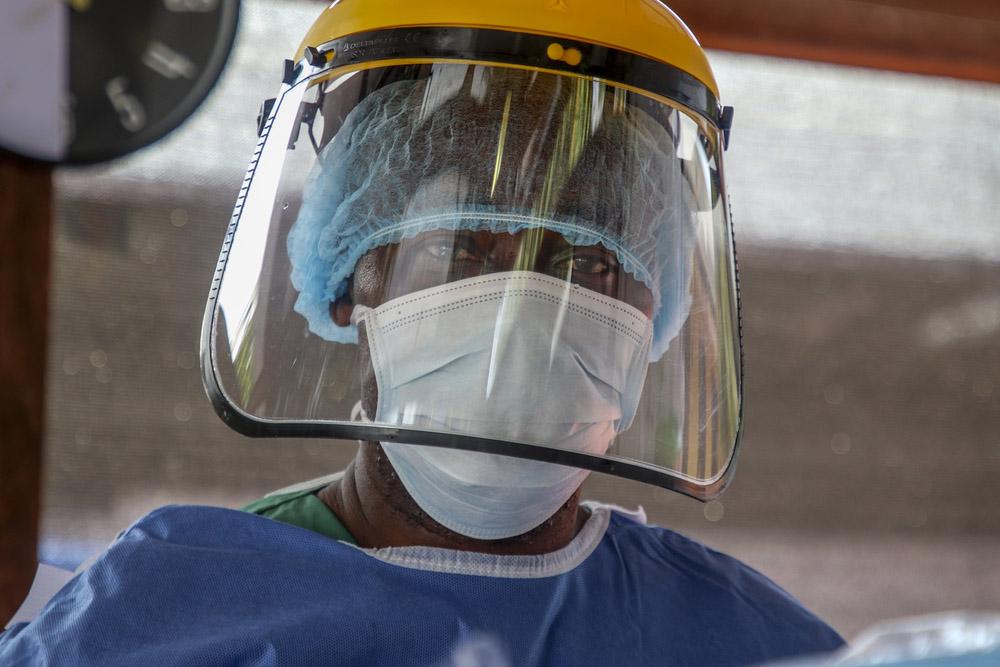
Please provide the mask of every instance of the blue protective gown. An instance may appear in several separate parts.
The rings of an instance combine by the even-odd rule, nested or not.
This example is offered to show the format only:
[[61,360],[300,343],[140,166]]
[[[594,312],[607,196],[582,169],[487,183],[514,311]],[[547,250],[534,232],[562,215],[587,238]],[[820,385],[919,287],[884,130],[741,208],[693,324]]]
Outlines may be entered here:
[[307,530],[243,512],[211,507],[171,506],[154,511],[124,532],[96,563],[65,586],[32,623],[15,626],[0,636],[0,664],[115,665],[521,665],[747,665],[793,655],[832,650],[844,643],[836,633],[768,579],[735,560],[665,529],[646,526],[605,507],[595,507],[584,528],[566,548],[542,556],[496,556],[422,547],[364,550]]

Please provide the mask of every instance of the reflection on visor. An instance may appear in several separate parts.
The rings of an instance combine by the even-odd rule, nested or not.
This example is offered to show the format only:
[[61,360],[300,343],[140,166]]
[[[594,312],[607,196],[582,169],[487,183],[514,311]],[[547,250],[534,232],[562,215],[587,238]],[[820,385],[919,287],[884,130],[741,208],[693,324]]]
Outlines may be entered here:
[[[586,451],[661,473],[666,486],[717,488],[731,461],[740,422],[738,327],[731,234],[721,192],[718,133],[674,106],[594,80],[518,69],[457,64],[381,67],[297,84],[277,103],[256,170],[268,177],[251,180],[244,211],[223,278],[213,325],[214,378],[229,401],[254,418],[294,424],[349,420],[350,408],[361,398],[375,423],[455,433],[454,446],[463,447],[463,437],[484,437],[564,449],[571,440],[507,426],[561,423],[555,418],[530,423],[518,398],[538,407],[551,401],[549,392],[562,392],[567,433],[583,432],[583,416],[601,413],[574,393],[594,380],[617,398],[599,404],[620,406],[588,432],[610,433],[607,445]],[[434,359],[434,390],[416,389],[387,412],[376,408],[376,394],[399,378],[378,377],[368,338],[359,338],[357,324],[392,315],[383,309],[433,292],[446,306],[397,341],[423,341],[396,361],[394,368],[416,368]],[[490,276],[532,276],[566,295],[578,290],[601,307],[568,297],[540,303],[511,299],[469,310],[471,292],[456,306],[451,287],[492,284]],[[490,387],[503,387],[509,411],[486,427],[449,409],[464,397],[489,397]],[[648,341],[625,354],[614,351],[632,327],[635,312],[650,326]],[[482,334],[471,349],[457,347],[464,322]],[[645,380],[622,393],[626,376]],[[606,340],[594,334],[603,327],[615,334]],[[504,320],[483,330],[479,319]],[[463,368],[487,369],[470,376]]]

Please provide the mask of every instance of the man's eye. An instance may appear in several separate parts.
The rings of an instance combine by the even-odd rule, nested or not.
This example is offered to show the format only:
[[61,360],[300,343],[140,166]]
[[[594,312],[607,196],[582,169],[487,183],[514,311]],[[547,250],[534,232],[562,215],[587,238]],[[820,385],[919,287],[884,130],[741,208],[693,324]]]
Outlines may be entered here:
[[602,258],[587,256],[575,256],[572,261],[573,273],[594,274],[598,274],[605,273],[608,269],[608,265]]
[[451,243],[447,241],[442,241],[438,242],[429,242],[424,246],[424,250],[434,258],[443,261],[470,261],[475,259],[475,255],[466,248],[462,246],[455,246]]
[[454,249],[452,257],[453,261],[471,261],[476,259],[476,255],[474,253],[463,247],[459,247]]
[[572,269],[574,273],[592,275],[596,275],[605,274],[613,270],[617,267],[617,263],[606,253],[594,253],[587,252],[576,254],[572,258]]
[[430,242],[425,245],[424,248],[426,252],[437,259],[449,259],[451,255],[453,246],[449,243],[445,242]]
[[617,259],[609,252],[596,248],[577,248],[572,251],[568,251],[558,256],[553,260],[551,265],[555,275],[567,276],[571,274],[581,276],[587,275],[592,276],[605,275],[614,271],[618,268]]

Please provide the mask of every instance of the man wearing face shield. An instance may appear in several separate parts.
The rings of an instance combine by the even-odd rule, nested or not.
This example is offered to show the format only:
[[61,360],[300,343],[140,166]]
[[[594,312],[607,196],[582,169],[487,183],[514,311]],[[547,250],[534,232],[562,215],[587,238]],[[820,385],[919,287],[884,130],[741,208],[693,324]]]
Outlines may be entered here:
[[680,21],[658,2],[594,3],[505,2],[463,7],[431,2],[403,8],[383,0],[345,0],[325,10],[305,40],[302,60],[287,65],[281,96],[264,107],[258,145],[229,230],[207,311],[202,360],[209,394],[225,422],[247,435],[340,438],[361,442],[346,471],[256,501],[246,512],[194,507],[163,508],[134,524],[30,626],[0,640],[0,656],[81,655],[100,665],[158,659],[166,650],[185,663],[462,664],[470,647],[488,647],[488,664],[614,664],[741,665],[833,649],[843,640],[766,578],[735,561],[615,507],[580,501],[580,486],[591,471],[617,474],[707,500],[720,493],[731,475],[742,409],[735,267],[720,164],[728,123],[703,52]]
[[[422,80],[393,82],[367,97],[348,117],[313,168],[299,214],[288,237],[293,283],[301,290],[295,308],[308,318],[312,332],[332,341],[359,342],[362,396],[357,411],[364,420],[443,428],[503,440],[550,443],[561,449],[602,454],[633,418],[653,340],[653,291],[622,266],[644,251],[671,254],[678,270],[641,269],[653,287],[678,292],[687,270],[690,232],[679,223],[683,192],[677,170],[659,170],[672,146],[668,132],[640,109],[614,112],[614,95],[600,96],[563,77],[529,75],[513,70],[444,66]],[[366,530],[369,546],[461,543],[489,550],[531,542],[536,553],[561,545],[574,535],[579,513],[575,499],[586,470],[476,452],[368,441],[345,477],[319,493],[334,512]],[[661,348],[674,335],[688,305],[682,296],[661,319]],[[499,160],[521,158],[521,164],[505,170],[482,168],[482,153],[504,142]],[[366,521],[366,507],[379,507],[384,497],[395,511],[373,526]],[[598,122],[575,116],[574,105],[587,105]],[[675,238],[653,236],[657,227],[671,229]],[[580,147],[571,146],[574,132],[587,137]],[[330,183],[342,189],[343,198],[330,194]]]

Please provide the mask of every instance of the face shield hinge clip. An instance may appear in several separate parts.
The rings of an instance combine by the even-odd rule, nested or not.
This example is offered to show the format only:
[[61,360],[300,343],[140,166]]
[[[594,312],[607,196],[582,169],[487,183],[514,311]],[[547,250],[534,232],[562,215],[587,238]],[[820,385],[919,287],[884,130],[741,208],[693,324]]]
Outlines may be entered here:
[[265,125],[276,102],[276,98],[268,98],[263,101],[260,108],[257,118],[257,136],[260,137],[263,133]]
[[308,64],[313,67],[319,67],[326,64],[326,58],[320,50],[311,46],[307,46],[304,51],[304,57]]
[[291,86],[295,81],[302,69],[292,60],[286,59],[284,61],[282,83]]
[[719,122],[719,127],[723,134],[723,141],[724,149],[728,150],[730,141],[730,137],[734,116],[734,107],[730,106],[724,106],[722,109]]

